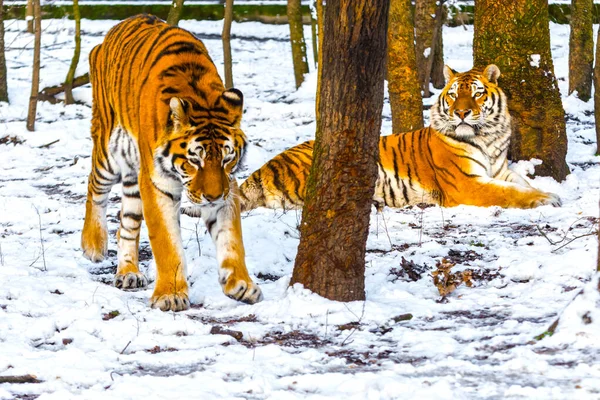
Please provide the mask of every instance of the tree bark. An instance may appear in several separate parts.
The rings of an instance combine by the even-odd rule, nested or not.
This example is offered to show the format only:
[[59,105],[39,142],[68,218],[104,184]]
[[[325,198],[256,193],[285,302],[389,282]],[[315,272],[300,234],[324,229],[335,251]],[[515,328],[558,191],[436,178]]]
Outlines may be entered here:
[[41,11],[40,0],[33,0],[34,6],[34,25],[35,31],[33,60],[31,93],[29,102],[27,122],[26,126],[29,131],[34,131],[37,105],[37,96],[39,88],[40,60],[41,34]]
[[597,146],[596,155],[600,155],[600,29],[598,32],[596,44],[596,62],[594,68],[593,74],[594,92],[594,104],[595,126],[596,132]]
[[564,180],[569,171],[566,161],[567,143],[565,116],[554,71],[550,48],[550,39],[547,0],[513,0],[509,2],[499,2],[495,0],[477,0],[475,10],[474,31],[474,64],[479,67],[492,63],[497,65],[501,70],[500,85],[508,96],[508,102],[513,124],[513,136],[510,150],[512,160],[527,160],[534,158],[542,160],[543,164],[536,167],[536,174],[552,177],[558,181]]
[[443,0],[415,0],[415,17],[414,17],[416,41],[416,53],[419,78],[425,97],[429,97],[429,82],[432,82],[436,88],[444,87],[443,65],[444,67],[443,56],[442,27],[443,25]]
[[180,19],[184,3],[184,0],[173,0],[172,2],[166,22],[170,25],[175,26],[177,26]]
[[421,92],[421,86],[419,82],[414,42],[414,26],[410,0],[391,0],[388,29],[388,51],[387,55],[388,87],[392,116],[392,127],[394,133],[414,131],[423,127],[423,110]]
[[78,2],[78,0],[73,0],[73,8],[75,23],[75,47],[73,56],[70,67],[65,80],[65,104],[74,104],[75,102],[72,94],[73,82],[75,75],[80,56],[81,46],[81,20]]
[[577,97],[583,101],[587,101],[591,98],[592,76],[594,57],[593,22],[593,0],[572,0],[571,5],[571,15],[569,45],[569,95],[577,90]]
[[308,73],[308,65],[306,53],[306,46],[304,37],[302,21],[301,2],[300,0],[288,0],[287,7],[287,13],[290,30],[290,35],[294,73],[296,88],[300,87],[304,80],[304,74]]
[[231,48],[231,29],[233,18],[233,0],[226,0],[225,4],[224,17],[223,29],[222,34],[222,39],[224,55],[225,88],[229,88],[233,88],[232,57]]
[[365,298],[364,287],[365,253],[373,191],[377,176],[377,165],[384,81],[387,25],[389,0],[328,0],[325,12],[324,39],[320,54],[322,59],[320,92],[313,166],[308,181],[306,199],[300,231],[300,241],[291,283],[298,283],[326,298],[342,301],[361,300]]
[[3,0],[0,0],[0,102],[9,102],[8,96],[7,75],[7,70],[5,54],[4,31],[4,15]]
[[34,19],[33,0],[27,0],[26,7],[26,16],[27,28],[26,28],[28,33],[33,34],[34,32]]

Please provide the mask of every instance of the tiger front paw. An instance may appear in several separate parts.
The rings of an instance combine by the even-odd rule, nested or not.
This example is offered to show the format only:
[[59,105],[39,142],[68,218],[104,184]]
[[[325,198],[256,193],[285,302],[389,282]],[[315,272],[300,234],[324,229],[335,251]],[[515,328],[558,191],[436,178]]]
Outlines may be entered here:
[[190,303],[189,298],[187,292],[180,292],[175,294],[153,295],[150,300],[151,308],[157,308],[163,311],[182,311],[186,310],[190,308]]
[[142,273],[138,272],[128,272],[123,274],[116,274],[114,283],[115,287],[125,290],[138,289],[147,287],[148,281],[146,277]]
[[543,193],[543,194],[544,195],[535,201],[533,207],[536,207],[544,205],[551,205],[555,207],[559,207],[562,206],[562,202],[559,196],[553,193],[546,192],[548,193]]
[[219,271],[219,281],[226,296],[235,300],[248,304],[254,304],[263,300],[263,295],[260,287],[249,278],[245,279],[241,278],[232,270],[221,268]]

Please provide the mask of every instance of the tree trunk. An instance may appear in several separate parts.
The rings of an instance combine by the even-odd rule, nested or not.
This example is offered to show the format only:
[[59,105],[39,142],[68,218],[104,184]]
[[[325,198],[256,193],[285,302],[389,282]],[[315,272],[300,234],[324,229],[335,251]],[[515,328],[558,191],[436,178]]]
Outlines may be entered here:
[[423,107],[417,67],[414,40],[414,26],[410,0],[391,0],[388,30],[388,51],[387,55],[388,87],[392,116],[392,127],[394,133],[414,131],[423,127]]
[[34,26],[35,30],[34,49],[33,60],[31,93],[29,102],[27,122],[26,126],[29,131],[34,131],[37,105],[37,97],[39,89],[40,59],[41,35],[41,11],[40,0],[33,0],[34,6]]
[[325,12],[324,39],[320,54],[322,59],[320,97],[317,113],[317,127],[313,164],[307,186],[307,192],[300,232],[300,242],[291,283],[298,283],[326,298],[342,301],[361,300],[365,298],[364,287],[365,253],[373,191],[377,176],[377,164],[384,82],[387,24],[389,0],[328,0]]
[[558,181],[564,180],[569,171],[566,161],[567,143],[565,116],[554,71],[550,48],[550,39],[547,0],[513,0],[509,2],[499,2],[495,0],[477,0],[475,9],[474,30],[474,64],[479,67],[492,63],[497,65],[501,72],[500,85],[507,94],[509,109],[513,118],[513,136],[511,144],[511,156],[513,160],[527,160],[534,158],[542,160],[543,164],[535,167],[538,175],[551,176]]
[[290,30],[290,36],[292,51],[293,64],[296,88],[300,87],[304,80],[304,74],[308,73],[308,65],[306,53],[306,46],[304,37],[302,21],[301,2],[300,0],[288,0],[287,7],[287,13]]
[[34,32],[34,13],[33,0],[27,0],[26,7],[26,16],[27,28],[26,28],[28,33],[33,34]]
[[600,155],[600,29],[598,32],[596,44],[596,62],[594,68],[593,76],[594,88],[594,104],[595,126],[596,132],[597,146],[596,155]]
[[225,4],[224,17],[223,29],[222,34],[222,39],[224,55],[225,86],[227,88],[233,88],[232,58],[231,47],[231,29],[233,18],[233,0],[226,0]]
[[593,23],[593,0],[572,0],[571,5],[571,15],[569,45],[569,95],[577,90],[577,97],[583,101],[588,101],[591,97],[592,75],[594,56]]
[[311,17],[311,28],[312,42],[313,52],[314,66],[316,67],[318,63],[318,35],[317,30],[318,22],[317,0],[312,0],[310,5]]
[[415,15],[414,19],[416,39],[416,56],[419,75],[419,80],[424,93],[425,97],[429,97],[429,82],[433,82],[435,88],[444,86],[443,65],[444,67],[443,56],[442,27],[443,25],[443,0],[415,0]]
[[7,70],[5,54],[4,31],[4,17],[3,0],[0,0],[0,102],[9,102],[8,96],[7,77]]
[[166,22],[170,25],[175,26],[177,26],[181,16],[182,10],[184,4],[184,0],[173,0],[172,2]]
[[75,75],[80,56],[81,46],[81,20],[79,8],[78,4],[78,0],[73,0],[73,8],[75,23],[75,47],[73,56],[70,67],[65,80],[65,104],[74,104],[75,101],[72,94],[73,82]]

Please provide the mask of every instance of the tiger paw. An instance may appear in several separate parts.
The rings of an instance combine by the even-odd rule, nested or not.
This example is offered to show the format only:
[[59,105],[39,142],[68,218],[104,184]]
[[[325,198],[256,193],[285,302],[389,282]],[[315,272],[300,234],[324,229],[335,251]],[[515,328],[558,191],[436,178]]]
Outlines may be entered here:
[[124,274],[116,274],[114,283],[116,287],[120,289],[127,290],[143,288],[147,287],[148,281],[146,277],[142,273],[136,272],[128,272]]
[[249,279],[241,279],[231,270],[221,268],[219,271],[219,281],[222,287],[224,294],[229,298],[249,304],[254,304],[263,300],[263,295],[261,290],[258,285],[253,282]]
[[553,193],[552,193],[546,192],[548,193],[543,193],[543,196],[536,200],[532,206],[532,207],[536,207],[544,205],[551,205],[555,207],[559,207],[562,206],[562,202],[559,196]]
[[81,243],[82,250],[85,257],[95,263],[104,260],[108,252],[107,248],[108,240],[106,231],[99,226],[91,227],[87,224],[85,224],[82,234]]
[[190,308],[190,303],[188,295],[186,292],[179,292],[181,293],[158,295],[153,295],[150,301],[151,303],[151,308],[155,308],[159,309],[163,311],[182,311],[186,310]]

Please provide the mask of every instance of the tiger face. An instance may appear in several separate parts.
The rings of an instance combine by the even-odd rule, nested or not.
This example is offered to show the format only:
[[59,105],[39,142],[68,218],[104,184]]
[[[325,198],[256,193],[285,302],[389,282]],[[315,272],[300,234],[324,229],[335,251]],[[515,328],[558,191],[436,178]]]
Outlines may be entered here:
[[[241,162],[245,153],[246,138],[239,126],[243,101],[241,92],[235,89],[224,91],[218,102],[222,102],[221,107],[214,108],[221,114],[215,118],[215,111],[208,111],[212,118],[206,118],[206,109],[196,116],[193,110],[198,108],[189,100],[173,97],[170,101],[170,117],[168,141],[156,151],[156,159],[163,171],[180,181],[183,186],[190,201],[201,206],[220,206],[228,199],[234,174]],[[224,113],[225,105],[229,111]]]
[[431,110],[431,122],[434,129],[448,136],[461,140],[473,139],[478,136],[484,136],[506,131],[510,121],[510,116],[508,112],[506,97],[497,84],[497,80],[500,75],[500,69],[495,65],[491,64],[486,67],[483,72],[475,69],[462,73],[457,73],[447,66],[443,67],[447,84]]

